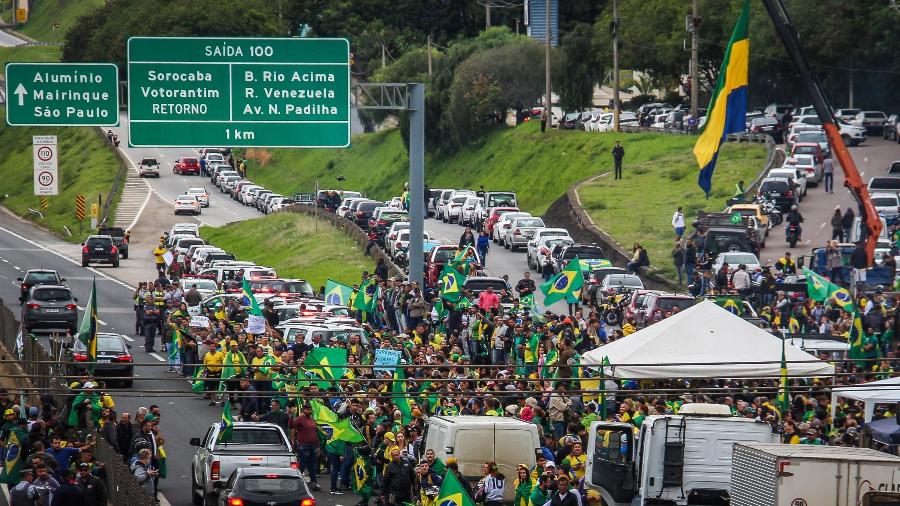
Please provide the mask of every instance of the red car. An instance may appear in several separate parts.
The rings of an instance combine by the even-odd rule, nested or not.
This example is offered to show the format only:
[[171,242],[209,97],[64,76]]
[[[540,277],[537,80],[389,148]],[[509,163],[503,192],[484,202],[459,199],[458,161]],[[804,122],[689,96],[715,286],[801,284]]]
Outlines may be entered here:
[[[429,286],[435,286],[437,282],[445,264],[455,258],[459,248],[451,245],[436,246],[426,255],[425,264],[426,284]],[[480,269],[481,260],[474,248],[469,245],[466,256],[470,256],[474,259],[473,264],[476,271]]]
[[191,174],[200,175],[200,166],[199,159],[194,157],[184,157],[176,160],[175,164],[173,167],[173,172],[180,175]]
[[817,164],[818,163],[823,163],[825,156],[819,144],[817,143],[795,143],[792,148],[791,156],[798,154],[804,154],[813,156]]
[[493,229],[494,225],[498,222],[502,214],[509,212],[517,212],[521,210],[516,207],[497,207],[493,208],[485,221],[484,226],[484,230],[488,233],[489,237],[493,235]]

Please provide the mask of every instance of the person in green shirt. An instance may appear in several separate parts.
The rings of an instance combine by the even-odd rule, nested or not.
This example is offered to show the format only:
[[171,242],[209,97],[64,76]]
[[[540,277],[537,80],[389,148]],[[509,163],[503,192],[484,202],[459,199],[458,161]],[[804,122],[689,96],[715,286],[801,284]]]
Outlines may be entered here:
[[519,464],[517,467],[517,477],[515,481],[515,489],[514,506],[529,506],[529,502],[531,495],[533,485],[529,473],[528,467],[524,464]]
[[446,467],[442,461],[436,458],[436,455],[433,449],[427,449],[425,455],[425,460],[428,464],[431,470],[439,476],[443,477],[446,469]]
[[547,474],[541,474],[538,478],[536,483],[533,487],[529,498],[529,502],[528,506],[543,506],[550,498],[551,491],[549,490],[551,475]]

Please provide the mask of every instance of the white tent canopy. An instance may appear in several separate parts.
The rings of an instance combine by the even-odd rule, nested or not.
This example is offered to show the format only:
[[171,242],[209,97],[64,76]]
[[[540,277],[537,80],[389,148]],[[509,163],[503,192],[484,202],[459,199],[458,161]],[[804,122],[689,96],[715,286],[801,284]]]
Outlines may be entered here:
[[[782,349],[782,340],[709,301],[702,301],[688,309],[623,338],[586,353],[580,362],[597,370],[605,357],[613,367],[607,373],[615,377],[636,379],[773,377],[780,376]],[[834,366],[816,358],[793,345],[786,344],[785,353],[789,375],[817,376],[834,374]]]
[[833,419],[836,413],[837,399],[839,397],[856,400],[860,400],[864,402],[864,421],[867,423],[872,420],[875,406],[878,403],[895,403],[900,402],[900,376],[888,379],[861,384],[851,386],[837,387],[832,390],[831,413]]

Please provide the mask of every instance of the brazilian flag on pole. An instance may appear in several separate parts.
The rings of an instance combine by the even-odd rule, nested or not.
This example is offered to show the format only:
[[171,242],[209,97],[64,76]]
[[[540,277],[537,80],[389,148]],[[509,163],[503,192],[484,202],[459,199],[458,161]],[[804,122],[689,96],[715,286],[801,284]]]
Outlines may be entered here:
[[407,392],[406,381],[404,371],[402,368],[397,368],[396,374],[392,385],[393,401],[397,408],[401,412],[402,418],[402,423],[405,425],[409,424],[412,420],[412,416]]
[[744,132],[747,104],[749,63],[749,38],[748,34],[749,14],[749,0],[745,0],[743,7],[724,55],[717,82],[710,101],[708,118],[698,138],[693,150],[700,169],[698,184],[709,197],[711,189],[711,180],[715,167],[719,148],[729,133]]
[[343,348],[314,348],[307,354],[304,364],[309,371],[323,380],[316,382],[320,388],[328,388],[331,381],[338,380],[342,378],[346,372],[345,367],[348,362],[348,350]]
[[338,305],[350,306],[352,302],[351,297],[353,289],[349,286],[342,284],[330,279],[328,279],[325,286],[325,302],[329,304]]
[[98,331],[97,318],[96,287],[96,279],[94,278],[91,291],[78,332],[78,339],[85,347],[87,351],[87,357],[89,372],[93,374],[97,353],[97,329]]
[[220,426],[220,430],[217,436],[217,443],[228,442],[231,440],[233,425],[233,420],[231,412],[231,407],[229,402],[223,402],[223,411]]
[[242,284],[243,304],[250,308],[249,315],[262,316],[262,312],[259,307],[257,302],[253,294],[249,283],[247,279],[244,279]]
[[353,452],[355,458],[352,469],[353,479],[352,486],[353,492],[365,498],[370,497],[372,493],[373,471],[371,462],[371,458],[359,454],[358,450]]
[[779,390],[776,399],[776,405],[782,416],[790,410],[790,402],[788,388],[788,374],[786,362],[786,356],[785,349],[786,345],[784,339],[782,339],[782,347],[781,366],[780,373],[781,377]]
[[353,308],[362,311],[371,313],[375,311],[377,305],[377,301],[380,294],[380,289],[377,285],[374,277],[368,277],[360,286],[357,294],[353,302]]
[[446,472],[436,500],[434,504],[442,506],[475,506],[474,502],[460,483],[452,471],[448,470]]
[[349,418],[339,419],[338,415],[326,406],[321,403],[318,399],[312,399],[310,402],[313,414],[313,418],[319,428],[325,435],[327,441],[343,441],[353,443],[360,442],[364,440],[363,436],[351,425]]
[[579,260],[576,258],[569,261],[562,271],[547,282],[540,286],[541,291],[545,296],[544,305],[548,306],[558,301],[566,298],[581,289],[583,282],[583,277],[580,266]]
[[456,269],[452,268],[448,265],[445,265],[440,276],[440,280],[442,284],[440,296],[443,299],[452,302],[458,302],[462,295],[460,290],[466,279]]
[[26,438],[26,434],[19,429],[16,428],[11,430],[7,438],[4,455],[4,460],[2,470],[0,470],[0,482],[12,485],[16,485],[21,481],[20,472],[23,466],[22,451],[22,443]]

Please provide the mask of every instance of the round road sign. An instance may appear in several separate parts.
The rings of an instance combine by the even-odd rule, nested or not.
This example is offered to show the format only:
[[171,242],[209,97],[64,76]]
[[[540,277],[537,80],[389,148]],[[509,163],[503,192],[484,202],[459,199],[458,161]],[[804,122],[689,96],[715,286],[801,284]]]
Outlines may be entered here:
[[37,153],[38,157],[41,161],[46,161],[50,160],[53,156],[53,149],[47,146],[42,146],[44,147],[39,148]]
[[43,171],[38,174],[38,182],[43,186],[48,186],[52,185],[53,181],[53,174],[47,171]]

